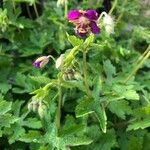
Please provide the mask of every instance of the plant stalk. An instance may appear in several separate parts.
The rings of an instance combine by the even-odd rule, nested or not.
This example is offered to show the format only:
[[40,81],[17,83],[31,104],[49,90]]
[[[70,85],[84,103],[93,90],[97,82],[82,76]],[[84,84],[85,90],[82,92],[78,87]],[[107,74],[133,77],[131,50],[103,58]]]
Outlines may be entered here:
[[84,82],[86,90],[87,95],[90,97],[92,97],[92,96],[88,83],[88,78],[87,67],[86,54],[87,53],[86,50],[83,50],[83,70],[84,78]]
[[108,14],[111,15],[117,5],[118,0],[115,0],[112,7],[109,12]]
[[145,55],[146,56],[142,58],[144,59],[140,60],[142,61],[138,63],[140,64],[137,64],[133,70],[129,75],[124,82],[126,83],[127,81],[131,79],[131,77],[135,75],[138,70],[145,62],[148,58],[149,56],[150,58],[150,44],[147,49],[146,48],[147,54]]
[[68,10],[68,1],[66,0],[65,3],[64,14],[64,18],[67,18]]
[[144,57],[147,53],[148,53],[149,49],[148,47],[144,52],[137,60],[135,63],[136,66]]
[[59,82],[58,89],[58,102],[57,115],[56,120],[57,128],[59,131],[60,126],[61,114],[61,104],[62,94],[61,81],[59,76],[59,80],[58,78]]
[[[123,16],[125,12],[126,11],[122,11],[122,12],[118,17],[116,20],[116,24],[115,22],[116,25],[119,23]],[[124,8],[126,3],[127,3],[127,0],[124,0],[123,4],[122,5],[123,9]]]
[[37,18],[39,17],[38,11],[35,3],[33,5],[35,13]]

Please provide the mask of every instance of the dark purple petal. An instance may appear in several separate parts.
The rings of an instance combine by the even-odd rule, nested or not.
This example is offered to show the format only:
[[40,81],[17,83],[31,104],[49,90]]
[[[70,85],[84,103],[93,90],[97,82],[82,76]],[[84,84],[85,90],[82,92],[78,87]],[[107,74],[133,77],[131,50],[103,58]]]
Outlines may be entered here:
[[100,32],[100,28],[97,26],[96,22],[92,21],[90,24],[91,29],[92,33],[97,34],[101,33]]
[[73,20],[77,19],[81,16],[81,12],[80,14],[79,10],[71,10],[70,12],[69,10],[68,16],[68,20]]
[[41,68],[40,67],[41,62],[33,62],[33,66],[37,68]]
[[85,16],[86,14],[86,17],[90,20],[97,20],[99,16],[97,12],[94,10],[87,10]]

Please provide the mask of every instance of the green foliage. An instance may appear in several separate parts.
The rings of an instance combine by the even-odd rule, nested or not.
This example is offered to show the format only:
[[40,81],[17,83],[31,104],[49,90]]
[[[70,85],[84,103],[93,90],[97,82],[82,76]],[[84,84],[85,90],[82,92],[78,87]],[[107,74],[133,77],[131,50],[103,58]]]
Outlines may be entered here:
[[[84,38],[79,37],[74,33],[73,26],[70,25],[66,17],[68,9],[96,9],[102,6],[102,1],[97,0],[91,1],[69,1],[58,7],[55,0],[44,2],[44,8],[42,13],[39,13],[38,0],[6,0],[3,4],[3,8],[0,8],[0,112],[0,147],[3,149],[19,149],[23,150],[27,149],[36,150],[107,150],[115,149],[128,150],[149,150],[150,132],[149,134],[150,122],[150,70],[150,62],[148,58],[150,55],[150,40],[149,21],[145,16],[140,13],[142,9],[137,0],[111,0],[112,8],[109,14],[114,16],[115,33],[110,35],[106,33],[102,17],[98,22],[102,32],[98,35],[90,34]],[[41,56],[49,56],[49,63],[43,68],[35,68],[31,65],[35,59]],[[22,11],[22,5],[26,7],[28,18]],[[64,58],[60,61],[59,56],[64,53]],[[55,68],[57,63],[61,63],[60,68]]]

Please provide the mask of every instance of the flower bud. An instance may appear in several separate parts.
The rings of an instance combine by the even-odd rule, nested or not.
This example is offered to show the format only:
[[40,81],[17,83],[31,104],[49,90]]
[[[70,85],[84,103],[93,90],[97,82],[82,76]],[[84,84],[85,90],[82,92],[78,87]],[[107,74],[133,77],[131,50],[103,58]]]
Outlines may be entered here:
[[33,66],[37,68],[43,68],[49,61],[49,56],[42,56],[38,58],[33,62]]
[[33,105],[32,110],[34,112],[36,112],[39,106],[39,105],[38,101],[33,101],[32,104]]
[[27,106],[29,111],[32,111],[33,107],[33,105],[31,101],[29,104],[28,102],[28,106]]
[[40,117],[40,118],[44,118],[44,116],[45,116],[47,112],[47,108],[45,104],[41,102],[40,101],[38,109],[38,113]]
[[66,80],[81,80],[82,78],[81,74],[77,71],[76,71],[73,69],[69,69],[65,71],[63,75],[63,79]]
[[32,102],[28,103],[28,107],[27,105],[29,111],[31,111],[36,112],[38,107],[39,107],[38,101],[30,101]]
[[112,17],[106,13],[104,13],[103,23],[106,31],[109,35],[110,34],[114,33],[114,21]]
[[55,65],[55,66],[57,69],[61,69],[62,66],[64,62],[64,54],[61,54],[57,59]]
[[81,80],[82,78],[81,74],[79,72],[75,72],[74,74],[74,78],[77,80]]

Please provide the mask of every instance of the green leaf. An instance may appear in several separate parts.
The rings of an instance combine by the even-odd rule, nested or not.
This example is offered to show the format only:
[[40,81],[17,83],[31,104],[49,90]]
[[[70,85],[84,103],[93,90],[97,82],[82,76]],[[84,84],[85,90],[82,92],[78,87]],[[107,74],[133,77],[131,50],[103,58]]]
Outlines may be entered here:
[[12,114],[5,114],[1,116],[0,117],[0,126],[10,127],[10,125],[14,123],[20,119],[16,117],[11,115]]
[[25,133],[25,129],[20,126],[20,124],[16,123],[12,125],[12,129],[13,133],[9,138],[9,143],[11,144],[18,140],[22,134],[23,135]]
[[131,136],[128,143],[127,148],[129,150],[136,150],[134,149],[139,150],[143,150],[143,140],[140,138],[135,136]]
[[75,146],[84,145],[88,145],[93,141],[91,139],[85,136],[80,136],[78,137],[72,136],[68,137],[65,137],[63,140],[64,143],[65,141],[67,147],[68,146]]
[[109,82],[111,82],[111,81],[113,77],[113,75],[117,74],[116,73],[116,69],[112,64],[110,60],[107,60],[103,62],[103,66],[104,70]]
[[0,131],[0,136],[1,138],[3,133],[1,129]]
[[131,89],[131,90],[126,91],[122,94],[124,95],[126,99],[131,100],[139,100],[139,96],[136,91]]
[[8,92],[11,88],[12,86],[10,84],[6,83],[1,83],[0,85],[0,89],[1,93],[5,93],[4,94]]
[[150,117],[146,117],[148,118],[145,118],[141,120],[137,120],[128,125],[127,131],[140,129],[144,129],[148,127],[150,127]]
[[100,103],[95,101],[95,100],[87,98],[88,97],[84,97],[83,99],[82,97],[80,104],[79,102],[79,106],[78,104],[75,111],[76,113],[76,117],[82,117],[84,116],[95,112],[95,114],[98,120],[99,120],[100,126],[100,127],[104,133],[106,132],[107,118],[105,111],[104,106],[99,104]]
[[43,76],[29,76],[32,80],[41,84],[46,84],[50,82],[51,81],[50,78]]
[[0,115],[4,115],[6,113],[10,110],[11,110],[12,102],[8,102],[4,100],[1,100],[0,98]]
[[83,84],[83,82],[82,81],[78,81],[74,80],[75,81],[62,81],[62,86],[66,88],[77,88],[81,90],[81,91],[85,91]]
[[118,84],[114,84],[113,89],[116,93],[116,94],[125,98],[128,100],[139,100],[139,96],[134,88],[134,86],[132,85],[128,85]]
[[75,57],[79,51],[79,46],[76,46],[72,49],[71,50],[68,55],[67,55],[65,60],[64,67],[68,68],[71,64],[72,62],[75,58]]
[[85,129],[85,125],[79,124],[78,125],[75,121],[75,118],[71,117],[73,116],[67,115],[65,119],[65,125],[63,127],[62,132],[61,130],[60,135],[63,139],[63,137],[72,135],[76,134],[76,136],[79,132],[79,135],[81,131],[81,134],[84,129]]
[[81,99],[80,98],[80,102],[76,107],[75,114],[76,112],[76,117],[82,117],[86,115],[90,114],[94,112],[93,107],[93,100],[86,97],[85,97]]
[[40,121],[36,118],[30,118],[26,119],[25,121],[23,121],[22,125],[30,128],[36,129],[40,129],[42,126],[41,121]]
[[90,46],[90,43],[91,45],[94,41],[94,34],[90,34],[90,36],[86,38],[85,42],[83,44],[85,47],[86,48]]
[[112,146],[115,146],[117,142],[116,141],[116,135],[114,130],[112,129],[110,130],[108,130],[107,133],[103,133],[100,137],[99,144],[99,150],[112,150],[110,149],[114,147]]
[[102,91],[102,80],[99,74],[98,76],[96,76],[94,81],[93,84],[94,87],[93,92],[93,97],[97,100],[99,100],[101,91]]
[[78,38],[77,37],[73,35],[68,35],[67,33],[68,40],[74,47],[77,46],[81,45],[83,42],[83,40]]
[[129,107],[129,102],[128,102],[124,100],[120,100],[118,101],[111,101],[108,106],[109,110],[113,113],[117,115],[119,117],[123,119],[125,119],[125,114],[131,114],[132,112],[130,105]]
[[96,117],[98,118],[100,125],[101,128],[104,133],[106,133],[107,119],[106,113],[103,105],[96,105],[94,111],[95,109]]
[[145,118],[149,116],[150,114],[150,107],[148,104],[148,106],[137,108],[133,110],[133,113],[134,117],[139,118]]
[[14,115],[18,117],[20,114],[22,104],[23,106],[24,101],[16,100],[16,101],[12,103],[12,111]]
[[39,131],[30,130],[28,133],[22,135],[19,139],[19,141],[21,141],[27,143],[36,142],[34,143],[39,143],[39,142],[41,139],[41,135]]

